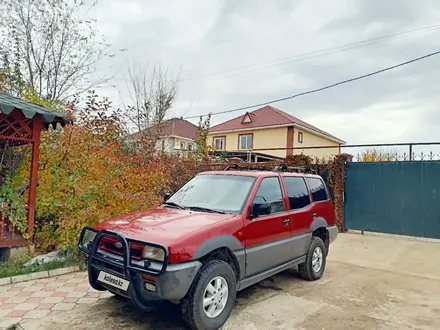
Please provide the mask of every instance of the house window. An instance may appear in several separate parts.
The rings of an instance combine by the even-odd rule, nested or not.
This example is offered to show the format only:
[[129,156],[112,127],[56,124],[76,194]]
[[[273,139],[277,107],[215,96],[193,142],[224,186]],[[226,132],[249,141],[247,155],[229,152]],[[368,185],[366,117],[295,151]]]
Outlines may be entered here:
[[247,150],[252,149],[253,145],[253,134],[247,134],[245,135],[239,135],[239,150]]
[[185,149],[185,145],[184,142],[180,142],[180,149]]
[[162,140],[162,144],[161,148],[162,146],[162,151],[166,150],[165,149],[165,140]]
[[298,143],[303,143],[303,133],[302,132],[298,132]]
[[225,150],[225,147],[226,137],[224,136],[220,137],[214,137],[213,140],[213,144],[215,149],[218,150]]
[[188,150],[191,151],[192,151],[192,146],[193,148],[192,144],[188,144]]

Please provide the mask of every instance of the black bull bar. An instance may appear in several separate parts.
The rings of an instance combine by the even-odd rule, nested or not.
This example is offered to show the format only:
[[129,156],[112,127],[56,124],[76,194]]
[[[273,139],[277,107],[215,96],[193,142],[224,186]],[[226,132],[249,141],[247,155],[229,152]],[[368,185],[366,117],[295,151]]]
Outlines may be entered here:
[[[130,282],[127,293],[129,297],[137,306],[143,310],[152,310],[152,304],[141,297],[134,286],[136,274],[146,274],[158,276],[167,269],[168,261],[168,251],[163,245],[131,239],[127,239],[123,234],[117,231],[109,230],[105,230],[99,231],[91,227],[84,227],[81,232],[78,244],[79,250],[88,256],[88,260],[87,264],[89,281],[93,289],[101,291],[105,290],[97,281],[97,276],[94,269],[102,270],[118,277],[122,277]],[[144,259],[137,261],[132,260],[130,243],[136,243],[158,248],[163,250],[165,257],[161,269],[154,269],[150,268],[152,260]],[[109,236],[116,237],[122,245],[122,260],[98,253],[99,243],[103,236]],[[88,230],[96,234],[92,244],[88,243],[85,247],[83,243],[85,234]],[[122,268],[122,273],[114,270]]]

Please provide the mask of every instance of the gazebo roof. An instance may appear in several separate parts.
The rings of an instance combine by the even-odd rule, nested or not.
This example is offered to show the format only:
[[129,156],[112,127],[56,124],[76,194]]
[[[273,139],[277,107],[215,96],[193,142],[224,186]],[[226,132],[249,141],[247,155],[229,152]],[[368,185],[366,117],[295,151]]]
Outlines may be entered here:
[[37,114],[42,116],[44,120],[44,127],[47,128],[52,124],[54,128],[58,122],[64,127],[68,122],[66,118],[66,114],[61,112],[57,112],[53,111],[41,106],[21,99],[2,92],[0,92],[0,112],[9,115],[16,109],[23,113],[23,114],[27,119],[31,119]]

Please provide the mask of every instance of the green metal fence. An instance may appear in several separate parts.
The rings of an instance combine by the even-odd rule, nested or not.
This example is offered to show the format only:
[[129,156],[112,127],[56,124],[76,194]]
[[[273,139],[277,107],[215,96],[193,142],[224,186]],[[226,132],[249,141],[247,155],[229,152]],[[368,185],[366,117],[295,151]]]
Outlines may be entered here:
[[373,162],[369,163],[357,162],[348,163],[346,172],[345,195],[345,228],[359,230],[432,238],[440,238],[440,161],[393,161],[391,162]]

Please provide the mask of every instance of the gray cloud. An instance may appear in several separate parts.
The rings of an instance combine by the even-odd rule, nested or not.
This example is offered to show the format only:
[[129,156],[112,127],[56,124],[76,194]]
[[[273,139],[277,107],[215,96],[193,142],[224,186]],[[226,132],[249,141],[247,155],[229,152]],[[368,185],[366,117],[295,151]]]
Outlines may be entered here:
[[[183,1],[105,0],[97,7],[98,28],[106,34],[115,48],[129,48],[127,52],[101,67],[120,67],[125,61],[134,59],[152,63],[160,62],[176,72],[183,66],[182,77],[193,77],[260,63],[294,55],[437,24],[440,11],[440,1],[427,0],[422,3],[410,0],[382,1],[378,0],[302,1],[281,0],[267,1],[263,0]],[[440,64],[440,56],[373,77],[319,93],[280,103],[275,106],[334,134],[350,143],[385,142],[415,140],[440,140],[440,135],[434,124],[440,117],[437,107],[440,100],[437,68]],[[172,115],[196,115],[239,107],[293,94],[380,69],[439,49],[437,43],[440,33],[438,29],[430,32],[416,33],[389,41],[280,66],[253,71],[262,65],[235,71],[182,81],[178,100]],[[123,99],[128,98],[124,86],[124,74],[122,71],[111,84],[118,85]],[[213,124],[238,116],[243,113],[213,116]],[[109,95],[118,103],[118,89],[107,87],[101,91]],[[247,74],[233,75],[244,70],[251,70]]]
[[407,1],[391,0],[387,1],[373,0],[360,0],[355,3],[346,14],[342,14],[341,17],[334,19],[331,23],[324,26],[325,29],[336,29],[341,31],[342,33],[349,28],[356,31],[360,31],[377,28],[382,30],[400,28],[403,26],[411,25],[412,21],[425,19],[429,13],[432,13],[434,2],[431,2],[428,6],[424,6],[415,1]]

